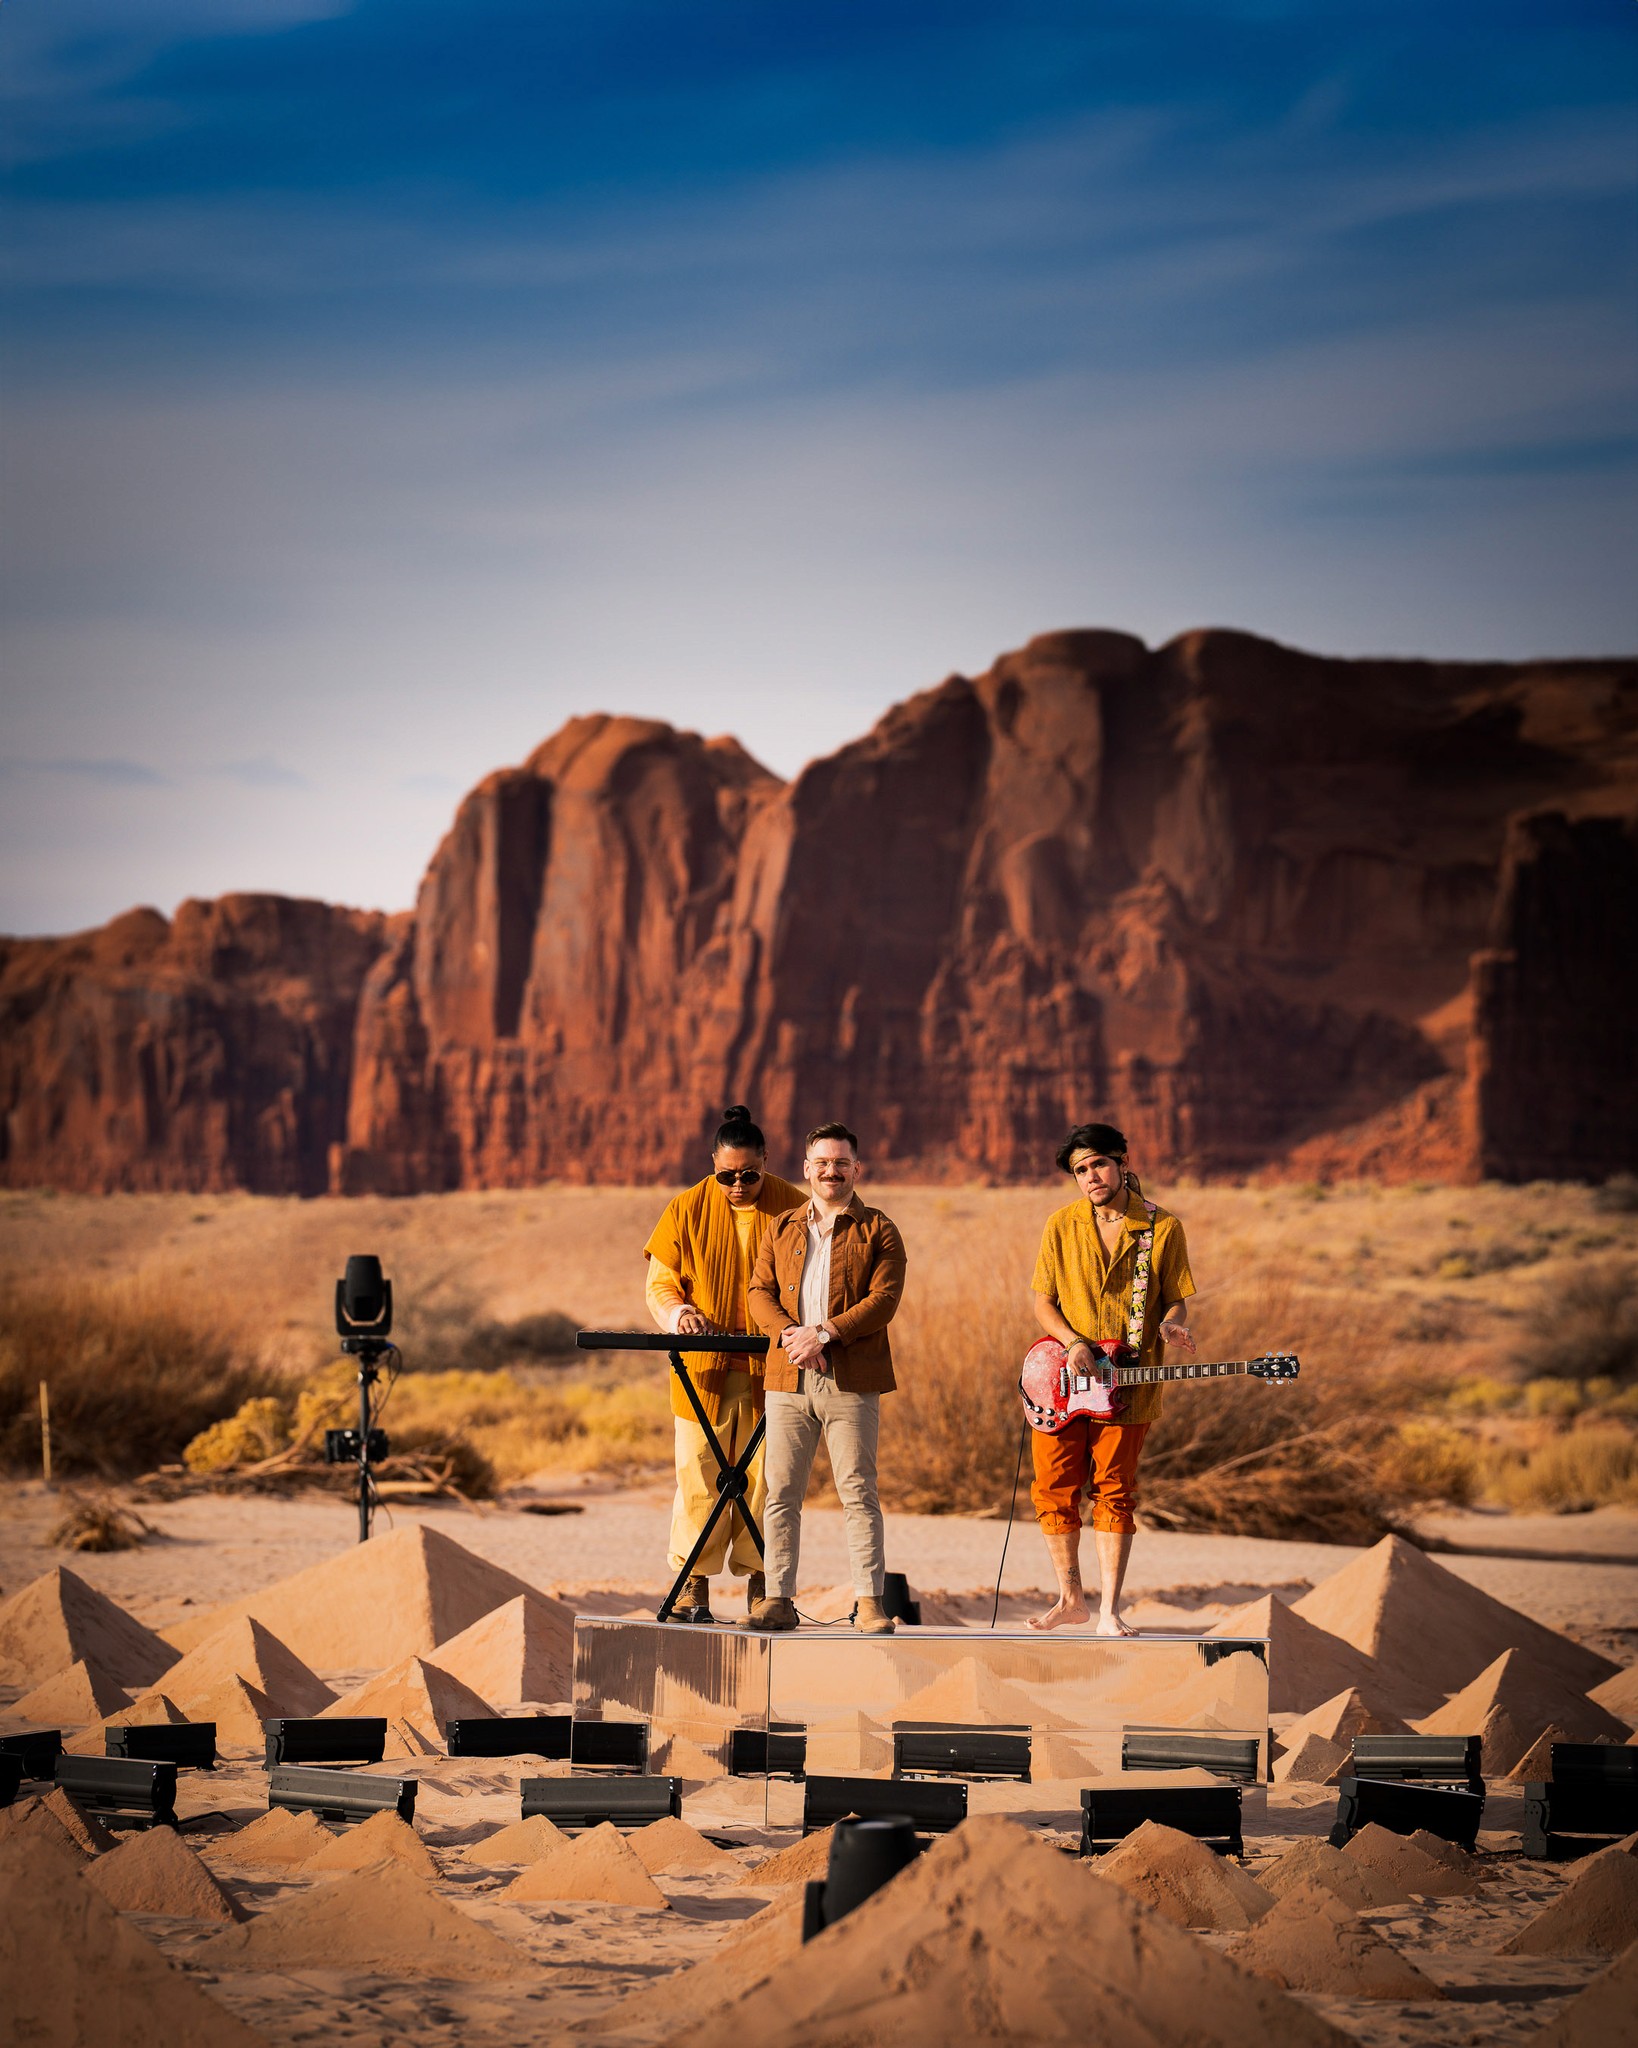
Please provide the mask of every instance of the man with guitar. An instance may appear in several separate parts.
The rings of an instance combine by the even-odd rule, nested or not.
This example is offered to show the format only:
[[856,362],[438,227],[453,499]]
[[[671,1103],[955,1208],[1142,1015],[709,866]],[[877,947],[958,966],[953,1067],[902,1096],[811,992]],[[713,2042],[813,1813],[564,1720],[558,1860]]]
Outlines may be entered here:
[[[1057,1166],[1072,1176],[1082,1196],[1048,1218],[1032,1284],[1035,1318],[1048,1337],[1064,1348],[1063,1378],[1089,1373],[1098,1359],[1093,1344],[1122,1339],[1139,1365],[1155,1366],[1169,1345],[1193,1357],[1195,1348],[1184,1305],[1195,1292],[1183,1230],[1177,1218],[1145,1200],[1128,1163],[1127,1139],[1110,1124],[1091,1123],[1072,1128],[1055,1155]],[[1039,1422],[1032,1431],[1033,1467],[1032,1502],[1052,1559],[1060,1598],[1030,1625],[1042,1631],[1091,1619],[1080,1571],[1080,1495],[1088,1488],[1102,1593],[1098,1635],[1134,1635],[1120,1613],[1120,1597],[1135,1528],[1136,1468],[1147,1428],[1159,1415],[1163,1392],[1159,1382],[1129,1386],[1119,1393],[1112,1420],[1077,1412],[1050,1434]]]

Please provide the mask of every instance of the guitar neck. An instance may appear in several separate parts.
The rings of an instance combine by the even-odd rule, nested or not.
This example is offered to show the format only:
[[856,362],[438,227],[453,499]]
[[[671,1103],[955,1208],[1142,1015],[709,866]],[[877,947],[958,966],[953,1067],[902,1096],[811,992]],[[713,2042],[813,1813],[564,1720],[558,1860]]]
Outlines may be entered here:
[[1255,1361],[1232,1361],[1211,1363],[1191,1362],[1153,1367],[1120,1366],[1113,1369],[1113,1383],[1122,1386],[1247,1375]]

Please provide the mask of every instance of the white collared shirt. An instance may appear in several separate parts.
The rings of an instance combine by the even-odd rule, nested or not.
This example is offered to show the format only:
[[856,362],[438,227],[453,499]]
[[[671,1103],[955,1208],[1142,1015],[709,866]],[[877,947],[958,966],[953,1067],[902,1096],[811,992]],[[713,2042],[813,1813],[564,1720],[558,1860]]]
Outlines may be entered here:
[[820,1327],[828,1320],[832,1253],[835,1218],[826,1226],[822,1226],[810,1201],[807,1210],[807,1247],[798,1298],[798,1321],[806,1326]]

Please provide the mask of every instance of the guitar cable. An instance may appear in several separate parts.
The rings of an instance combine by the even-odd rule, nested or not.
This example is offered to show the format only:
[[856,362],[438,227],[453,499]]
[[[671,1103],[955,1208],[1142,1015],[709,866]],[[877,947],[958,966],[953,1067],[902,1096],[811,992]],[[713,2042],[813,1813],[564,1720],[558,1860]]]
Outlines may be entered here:
[[1009,1498],[1007,1521],[996,1582],[990,1627],[991,1631],[995,1630],[999,1604],[999,1599],[1011,1529],[1015,1514],[1017,1488],[1021,1474],[1022,1458],[1028,1427],[1027,1419],[1021,1424],[1017,1460]]

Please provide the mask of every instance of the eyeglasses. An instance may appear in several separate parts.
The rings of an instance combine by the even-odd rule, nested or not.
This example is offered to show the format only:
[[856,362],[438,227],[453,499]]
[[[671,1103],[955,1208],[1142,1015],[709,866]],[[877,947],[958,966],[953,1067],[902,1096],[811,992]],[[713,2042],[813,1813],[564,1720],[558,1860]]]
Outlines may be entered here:
[[763,1177],[763,1169],[732,1169],[717,1172],[713,1175],[717,1183],[725,1187],[740,1185],[753,1185]]

